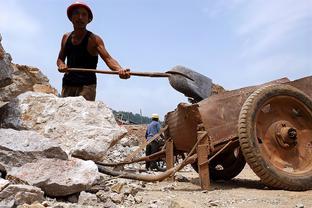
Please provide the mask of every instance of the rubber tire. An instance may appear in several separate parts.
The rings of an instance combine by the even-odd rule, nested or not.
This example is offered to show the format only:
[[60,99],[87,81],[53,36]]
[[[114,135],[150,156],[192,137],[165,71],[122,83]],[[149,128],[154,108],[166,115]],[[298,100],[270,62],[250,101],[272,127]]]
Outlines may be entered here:
[[312,102],[310,98],[301,91],[289,85],[282,84],[280,85],[273,85],[262,87],[251,94],[245,102],[240,112],[239,118],[238,131],[240,146],[247,162],[252,169],[266,185],[273,188],[297,191],[312,189],[312,171],[308,172],[308,174],[300,175],[298,176],[284,173],[273,166],[270,162],[265,160],[262,156],[259,148],[257,138],[255,138],[255,129],[254,129],[257,110],[269,99],[273,97],[282,95],[291,97],[297,99],[303,103],[306,107],[312,111]]
[[[241,150],[240,149],[237,157],[234,156],[232,151],[227,151],[217,156],[209,163],[209,175],[210,179],[214,181],[221,180],[227,181],[230,180],[235,177],[244,169],[246,162],[243,155]],[[222,167],[226,169],[221,170],[217,170],[215,167],[219,164],[223,165],[222,164],[222,162],[225,162]],[[192,164],[191,165],[196,172],[198,172],[198,167],[197,162]]]

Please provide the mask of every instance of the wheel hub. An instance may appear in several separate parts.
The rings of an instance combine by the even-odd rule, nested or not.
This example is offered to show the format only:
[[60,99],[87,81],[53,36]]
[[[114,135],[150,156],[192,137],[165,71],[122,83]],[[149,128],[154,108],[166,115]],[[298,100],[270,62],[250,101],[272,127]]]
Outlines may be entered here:
[[275,126],[275,137],[277,141],[277,142],[281,147],[286,148],[294,147],[297,143],[297,130],[288,123],[290,122],[282,121],[280,122],[278,122]]

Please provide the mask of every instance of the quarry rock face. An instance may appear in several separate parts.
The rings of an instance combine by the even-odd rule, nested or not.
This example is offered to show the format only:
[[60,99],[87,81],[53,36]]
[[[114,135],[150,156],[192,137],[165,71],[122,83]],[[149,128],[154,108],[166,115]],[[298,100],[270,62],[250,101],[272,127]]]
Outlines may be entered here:
[[46,76],[42,74],[38,68],[15,64],[12,63],[12,58],[10,54],[5,51],[1,43],[2,38],[0,33],[0,108],[13,98],[27,91],[33,91],[38,92],[51,93],[57,95],[57,90],[50,85],[49,80]]
[[74,97],[60,98],[51,94],[38,93],[32,92],[27,92],[20,95],[4,107],[0,116],[0,124],[5,128],[13,128],[19,130],[33,130],[46,137],[57,141],[63,149],[72,155],[83,159],[102,160],[108,157],[106,153],[110,147],[114,145],[118,140],[122,138],[126,131],[117,124],[112,112],[103,102],[98,102],[87,101],[82,97]]
[[9,64],[8,66],[12,71],[12,82],[11,84],[6,86],[1,90],[0,91],[0,99],[4,101],[9,101],[19,95],[25,92],[30,91],[38,92],[49,93],[56,95],[57,95],[57,90],[50,85],[49,82],[48,78],[44,75],[42,73],[38,68],[15,64]]
[[12,75],[13,69],[11,65],[11,58],[9,54],[7,54],[2,46],[1,42],[2,40],[1,33],[0,35],[0,88],[4,87],[12,83]]

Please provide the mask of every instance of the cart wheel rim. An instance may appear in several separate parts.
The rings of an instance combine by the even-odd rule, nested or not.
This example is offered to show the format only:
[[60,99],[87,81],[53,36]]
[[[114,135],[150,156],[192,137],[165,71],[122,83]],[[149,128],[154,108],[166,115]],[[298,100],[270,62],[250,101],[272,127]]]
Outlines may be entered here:
[[259,149],[262,156],[276,168],[283,172],[298,175],[303,174],[312,170],[312,164],[311,166],[312,156],[312,112],[303,102],[291,96],[284,95],[282,96],[275,96],[268,100],[260,106],[256,114],[254,131],[255,137],[258,141]]
[[238,127],[238,132],[241,149],[247,162],[252,169],[261,179],[268,186],[290,190],[306,190],[312,188],[312,99],[299,90],[286,84],[280,85],[271,85],[260,88],[251,94],[244,103],[240,111]]

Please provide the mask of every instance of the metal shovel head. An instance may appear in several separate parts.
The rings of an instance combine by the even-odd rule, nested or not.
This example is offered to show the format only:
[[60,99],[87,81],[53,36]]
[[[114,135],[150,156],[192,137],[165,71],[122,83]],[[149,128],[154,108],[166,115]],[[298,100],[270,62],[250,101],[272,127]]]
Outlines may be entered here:
[[191,80],[181,75],[177,74],[174,75],[169,77],[169,81],[172,87],[178,91],[182,93],[187,97],[193,98],[195,102],[198,102],[210,96],[212,91],[212,80],[209,78],[197,72],[183,66],[176,66],[169,71],[170,72],[178,72],[186,75],[192,79],[194,80]]

